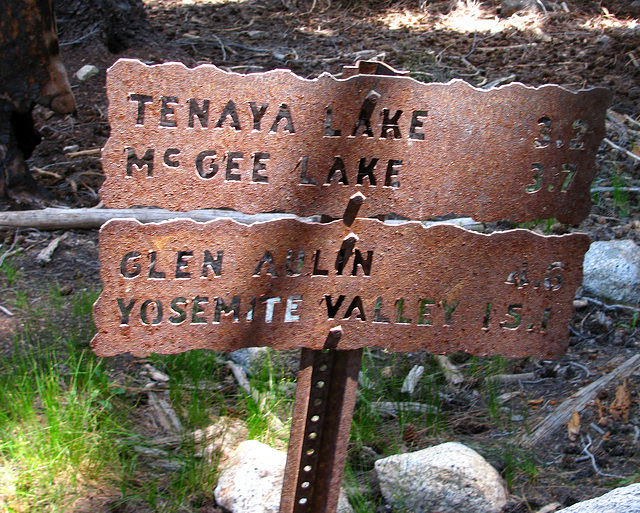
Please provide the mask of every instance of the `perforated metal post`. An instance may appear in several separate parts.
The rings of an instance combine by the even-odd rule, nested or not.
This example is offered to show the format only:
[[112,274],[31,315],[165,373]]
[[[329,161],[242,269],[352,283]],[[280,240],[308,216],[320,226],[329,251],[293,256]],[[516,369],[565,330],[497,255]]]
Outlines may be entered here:
[[[336,327],[329,332],[323,350],[302,349],[286,469],[284,477],[280,513],[336,513],[338,504],[352,419],[356,398],[359,372],[361,367],[362,349],[352,350],[335,350],[342,335],[342,328]],[[360,192],[351,197],[343,216],[344,223],[349,227],[353,223],[365,198]],[[358,236],[351,234],[344,241],[341,249],[342,257],[337,265],[343,266]]]
[[313,350],[303,349],[300,365],[289,448],[280,509],[280,513],[334,513],[337,509],[352,418],[355,404],[359,370],[361,366],[362,350]]

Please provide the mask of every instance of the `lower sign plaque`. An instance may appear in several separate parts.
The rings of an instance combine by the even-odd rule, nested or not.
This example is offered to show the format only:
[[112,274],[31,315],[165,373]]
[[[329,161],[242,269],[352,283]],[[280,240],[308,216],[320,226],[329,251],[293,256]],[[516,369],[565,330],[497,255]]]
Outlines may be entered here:
[[100,231],[102,293],[95,306],[96,335],[91,344],[98,355],[108,356],[126,352],[175,353],[198,348],[229,351],[244,347],[266,345],[278,349],[301,347],[323,349],[329,330],[341,327],[343,333],[335,349],[350,349],[373,345],[401,352],[424,350],[437,354],[463,350],[471,354],[516,357],[534,354],[547,358],[560,357],[567,345],[575,291],[582,281],[582,262],[589,245],[588,235],[541,236],[522,229],[485,235],[450,225],[424,227],[419,221],[390,226],[376,220],[356,219],[350,227],[339,221],[323,224],[287,219],[244,225],[228,219],[203,223],[182,219],[155,224],[142,224],[134,220],[111,220]]

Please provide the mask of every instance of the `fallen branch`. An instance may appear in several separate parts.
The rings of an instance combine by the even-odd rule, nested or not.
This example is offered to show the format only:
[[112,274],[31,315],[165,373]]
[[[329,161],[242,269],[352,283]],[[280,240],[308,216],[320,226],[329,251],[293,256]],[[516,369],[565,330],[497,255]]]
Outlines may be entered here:
[[[249,224],[285,218],[292,218],[304,222],[321,222],[321,216],[299,217],[293,214],[281,213],[264,213],[249,215],[230,210],[210,209],[203,209],[184,212],[176,212],[163,209],[149,208],[113,209],[93,207],[76,209],[68,208],[47,208],[39,210],[0,212],[0,228],[33,228],[41,230],[84,229],[99,229],[103,224],[112,219],[135,219],[143,223],[159,222],[181,218],[185,218],[200,222],[206,222],[221,218],[232,219],[243,224]],[[425,227],[446,224],[451,224],[475,231],[484,231],[484,224],[477,222],[470,218],[458,218],[442,221],[421,221]],[[385,220],[385,224],[394,225],[406,223],[406,220],[394,220]]]
[[580,413],[589,403],[595,399],[599,391],[607,386],[614,380],[626,378],[640,366],[640,355],[634,355],[610,373],[604,375],[597,380],[579,390],[571,397],[559,405],[556,410],[547,416],[544,420],[540,422],[536,428],[531,434],[521,437],[520,442],[526,446],[532,446],[540,442],[553,432],[562,427],[571,417],[574,411]]
[[413,396],[416,386],[418,383],[424,372],[424,366],[419,365],[415,365],[409,372],[402,385],[401,392],[405,393],[409,393],[410,396]]
[[[41,210],[0,212],[0,227],[19,228],[35,228],[43,230],[72,229],[94,229],[99,228],[110,219],[121,218],[133,218],[143,223],[158,222],[179,218],[189,218],[197,221],[204,222],[219,218],[230,218],[244,224],[248,224],[280,218],[297,218],[291,214],[266,214],[246,215],[238,212],[225,210],[197,210],[186,212],[173,212],[163,209],[142,208],[138,209],[99,209],[91,208],[77,209],[48,208]],[[319,221],[320,217],[298,218],[303,221]]]

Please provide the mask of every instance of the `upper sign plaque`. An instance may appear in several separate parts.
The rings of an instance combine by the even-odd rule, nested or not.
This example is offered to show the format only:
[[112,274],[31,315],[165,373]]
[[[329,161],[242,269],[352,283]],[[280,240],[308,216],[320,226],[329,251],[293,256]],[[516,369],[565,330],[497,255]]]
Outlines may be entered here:
[[230,74],[208,64],[191,70],[178,63],[148,66],[134,60],[120,60],[109,70],[107,81],[111,135],[103,151],[103,166],[107,178],[100,193],[107,207],[158,206],[174,210],[202,208],[229,208],[247,213],[285,211],[300,215],[325,214],[340,218],[350,197],[359,190],[368,198],[359,215],[367,217],[393,212],[416,220],[454,213],[483,221],[509,219],[518,222],[552,217],[567,223],[577,223],[590,212],[590,185],[595,173],[595,153],[604,134],[604,116],[612,94],[603,88],[571,92],[555,85],[531,88],[518,84],[482,91],[462,82],[422,84],[408,77],[357,75],[341,81],[327,74],[310,81],[284,70],[248,75]]

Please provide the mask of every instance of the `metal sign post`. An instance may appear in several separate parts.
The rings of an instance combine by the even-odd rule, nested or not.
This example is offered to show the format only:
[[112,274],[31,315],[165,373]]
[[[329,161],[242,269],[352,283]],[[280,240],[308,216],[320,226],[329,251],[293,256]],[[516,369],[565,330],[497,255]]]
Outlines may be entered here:
[[476,355],[560,357],[566,348],[574,294],[582,279],[582,259],[590,243],[587,235],[541,236],[522,229],[483,235],[450,225],[427,227],[416,221],[390,226],[370,217],[393,213],[419,219],[455,213],[486,221],[508,218],[517,222],[550,217],[576,224],[588,214],[597,147],[604,135],[604,114],[612,95],[602,88],[573,93],[554,85],[533,89],[517,84],[482,92],[458,80],[445,84],[421,84],[379,63],[361,63],[338,80],[326,74],[310,82],[283,70],[244,76],[204,66],[189,70],[179,63],[151,66],[123,59],[110,68],[107,81],[112,134],[102,153],[106,179],[100,197],[111,207],[143,205],[182,210],[225,207],[248,213],[281,210],[304,216],[322,214],[340,219],[323,224],[285,218],[247,226],[221,219],[203,224],[184,219],[146,225],[133,220],[110,220],[100,231],[101,278],[105,287],[93,310],[98,331],[91,345],[98,355],[107,356],[129,351],[171,353],[200,348],[228,351],[262,344],[278,349],[303,347],[280,513],[335,513],[338,502],[363,347],[376,346],[404,352],[422,350],[443,354],[461,350]]

